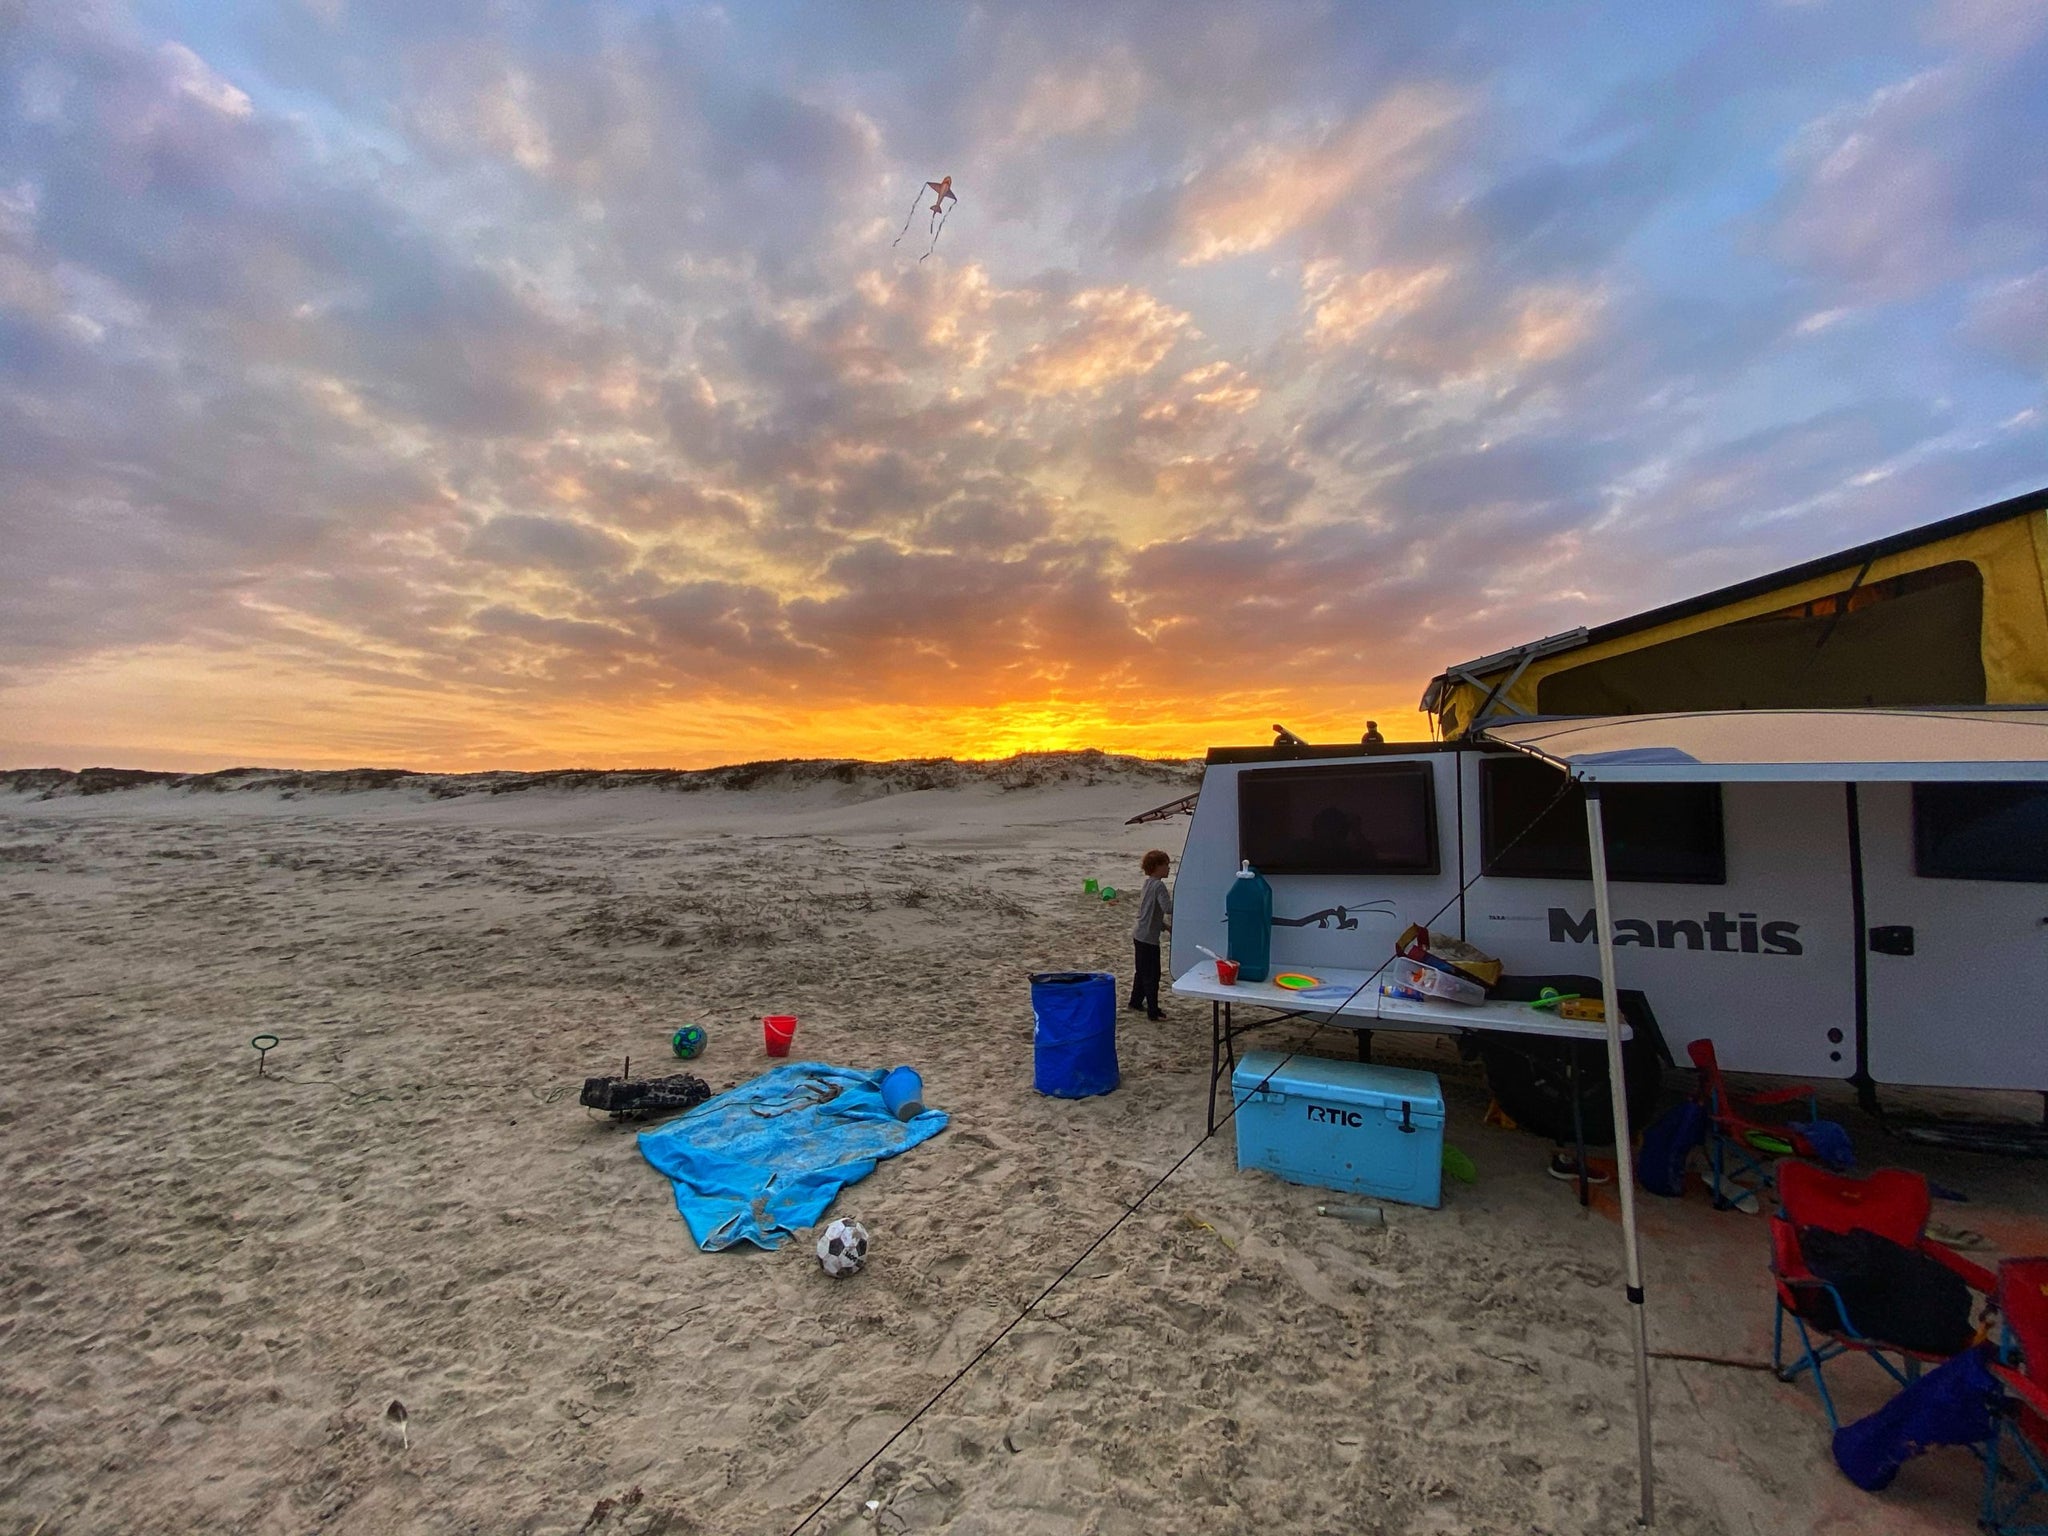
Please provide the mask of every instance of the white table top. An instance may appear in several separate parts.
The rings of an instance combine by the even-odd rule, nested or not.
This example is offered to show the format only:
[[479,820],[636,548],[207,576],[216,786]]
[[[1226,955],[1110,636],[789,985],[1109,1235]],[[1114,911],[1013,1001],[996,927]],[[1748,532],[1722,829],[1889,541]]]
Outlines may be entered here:
[[[1562,1018],[1552,1009],[1534,1009],[1525,1003],[1491,1000],[1473,1006],[1430,1000],[1418,1001],[1381,995],[1379,988],[1385,978],[1364,970],[1318,967],[1313,973],[1326,986],[1359,991],[1345,1003],[1341,996],[1310,998],[1267,982],[1224,985],[1217,980],[1214,963],[1204,960],[1174,981],[1171,990],[1180,995],[1315,1015],[1347,1028],[1381,1027],[1434,1032],[1468,1030],[1541,1035],[1559,1038],[1604,1041],[1607,1033],[1603,1023]],[[1632,1029],[1623,1022],[1623,1039],[1632,1038]]]

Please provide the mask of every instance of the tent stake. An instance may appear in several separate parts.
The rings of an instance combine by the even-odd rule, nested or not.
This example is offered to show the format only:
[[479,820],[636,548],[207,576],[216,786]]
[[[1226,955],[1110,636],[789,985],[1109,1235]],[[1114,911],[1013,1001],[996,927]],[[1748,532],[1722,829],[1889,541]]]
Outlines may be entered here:
[[1600,785],[1587,783],[1585,793],[1596,920],[1596,939],[1600,958],[1616,1157],[1616,1182],[1621,1208],[1625,1247],[1625,1275],[1634,1333],[1641,1525],[1652,1526],[1654,1519],[1654,1492],[1647,1329],[1638,1235],[1635,1221],[1633,1164],[1621,1036],[1622,1018],[1615,969],[1611,908]]

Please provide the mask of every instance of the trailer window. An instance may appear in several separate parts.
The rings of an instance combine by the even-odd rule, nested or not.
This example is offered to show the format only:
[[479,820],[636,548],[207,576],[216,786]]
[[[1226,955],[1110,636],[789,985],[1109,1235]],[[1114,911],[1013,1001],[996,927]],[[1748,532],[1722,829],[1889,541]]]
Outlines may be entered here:
[[1956,561],[1864,584],[1772,613],[1706,629],[1543,676],[1537,687],[1537,708],[1542,714],[1595,715],[1682,710],[1891,706],[1985,702],[1988,690],[1981,652],[1984,606],[1982,573],[1971,561]]
[[[1482,872],[1489,876],[1591,880],[1591,865],[1583,789],[1544,763],[1519,756],[1485,758],[1480,765]],[[1726,878],[1721,795],[1719,785],[1608,785],[1602,797],[1611,877],[1621,882],[1723,884]]]
[[1245,772],[1238,778],[1239,854],[1265,874],[1435,874],[1439,872],[1433,773],[1426,763],[1409,762]]
[[2033,784],[1925,783],[1912,786],[1916,873],[1922,877],[2048,883],[2048,786]]

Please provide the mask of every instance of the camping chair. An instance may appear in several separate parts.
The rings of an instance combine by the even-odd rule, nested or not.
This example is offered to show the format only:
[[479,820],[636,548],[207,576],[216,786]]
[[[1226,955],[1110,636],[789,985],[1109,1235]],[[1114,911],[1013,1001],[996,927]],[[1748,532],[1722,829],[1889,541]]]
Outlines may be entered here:
[[[2004,1261],[1997,1275],[1997,1297],[2004,1324],[2001,1346],[1991,1371],[2002,1392],[1994,1410],[1992,1437],[1985,1451],[1986,1477],[1980,1525],[1995,1536],[2037,1536],[2048,1531],[2048,1257]],[[2037,1519],[2021,1520],[2035,1500],[2042,1499]],[[2014,1453],[2009,1467],[2005,1451],[2009,1442]],[[2001,1483],[2009,1485],[2012,1492],[2001,1497]]]
[[[1848,1353],[1868,1354],[1902,1387],[1917,1373],[1920,1363],[1949,1358],[1870,1336],[1858,1326],[1836,1287],[1813,1273],[1801,1248],[1800,1228],[1819,1228],[1832,1233],[1866,1232],[1922,1254],[1959,1276],[1971,1289],[1989,1296],[1997,1287],[1994,1274],[1924,1235],[1932,1204],[1925,1177],[1907,1170],[1881,1169],[1862,1179],[1837,1175],[1805,1162],[1789,1161],[1778,1166],[1779,1213],[1770,1218],[1772,1265],[1776,1291],[1772,1361],[1775,1374],[1786,1383],[1811,1370],[1832,1430],[1841,1426],[1824,1374],[1825,1363]],[[1801,1356],[1788,1368],[1785,1363],[1784,1322],[1789,1315],[1798,1334]],[[1902,1364],[1896,1366],[1886,1354],[1900,1355]]]
[[1761,1195],[1769,1189],[1771,1160],[1789,1154],[1810,1158],[1817,1153],[1807,1138],[1784,1122],[1767,1122],[1751,1117],[1756,1108],[1803,1104],[1807,1121],[1818,1119],[1816,1092],[1809,1084],[1762,1090],[1737,1097],[1726,1086],[1711,1038],[1690,1041],[1686,1051],[1699,1074],[1699,1092],[1708,1117],[1706,1133],[1711,1167],[1710,1191],[1716,1209],[1729,1209],[1746,1193]]

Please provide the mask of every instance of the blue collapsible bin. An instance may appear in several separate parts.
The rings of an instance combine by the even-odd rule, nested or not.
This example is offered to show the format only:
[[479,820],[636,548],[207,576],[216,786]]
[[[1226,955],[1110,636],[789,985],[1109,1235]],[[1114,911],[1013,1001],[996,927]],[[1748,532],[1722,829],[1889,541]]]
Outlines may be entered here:
[[1120,1081],[1115,1047],[1116,979],[1107,973],[1037,973],[1031,977],[1035,1056],[1035,1088],[1043,1095],[1074,1099],[1105,1094],[1117,1088]]
[[1433,1208],[1441,1205],[1441,1172],[1445,1110],[1438,1077],[1429,1072],[1255,1050],[1238,1062],[1232,1084],[1239,1169],[1260,1168],[1291,1182]]

